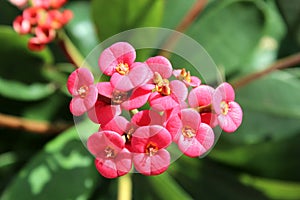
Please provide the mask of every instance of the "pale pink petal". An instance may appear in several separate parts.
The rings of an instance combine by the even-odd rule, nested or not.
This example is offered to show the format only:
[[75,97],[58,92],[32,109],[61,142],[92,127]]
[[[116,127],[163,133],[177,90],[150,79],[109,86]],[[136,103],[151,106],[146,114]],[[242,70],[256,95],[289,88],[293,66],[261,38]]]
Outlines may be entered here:
[[71,73],[68,79],[67,83],[67,87],[70,93],[70,94],[74,95],[78,95],[77,92],[78,89],[83,86],[88,86],[93,84],[94,82],[94,78],[91,72],[86,68],[79,68]]
[[75,116],[79,116],[83,114],[87,111],[87,107],[86,109],[84,99],[78,96],[73,98],[72,99],[69,106],[71,113]]
[[113,87],[117,90],[124,91],[128,91],[138,86],[140,86],[144,84],[149,81],[151,77],[149,75],[149,70],[146,64],[142,63],[133,63],[131,69],[130,69],[128,74],[124,75],[120,75],[119,73],[114,73],[111,78],[110,81]]
[[114,88],[112,87],[110,82],[101,82],[97,83],[97,85],[98,93],[106,97],[111,98],[112,98],[112,95]]
[[175,99],[170,96],[163,96],[157,92],[155,92],[151,94],[149,98],[149,102],[152,109],[159,111],[169,110],[179,106],[179,102],[175,100]]
[[234,132],[240,125],[242,121],[242,114],[243,116],[242,110],[238,103],[234,102],[230,102],[229,105],[229,110],[227,114],[227,115],[220,114],[218,115],[218,119],[219,125],[222,129],[223,130],[227,132]]
[[139,88],[134,89],[132,93],[131,94],[129,99],[125,101],[121,104],[122,108],[126,110],[130,110],[142,107],[143,105],[147,103],[149,97],[152,91],[152,89],[149,90],[149,88],[141,87],[137,87]]
[[101,131],[93,134],[88,138],[87,143],[88,150],[94,155],[97,157],[102,158],[106,158],[106,154],[105,154],[104,150],[106,147],[110,147],[114,149],[115,151],[115,153],[117,153],[123,149],[125,145],[125,143],[120,134],[116,133],[117,132],[110,131],[104,130],[106,131]]
[[175,95],[177,101],[185,101],[187,97],[188,93],[188,91],[184,83],[178,80],[174,80],[170,82],[170,86],[172,94]]
[[181,74],[182,69],[174,69],[173,72],[173,74],[175,77],[179,77]]
[[163,116],[161,116],[158,112],[151,110],[143,110],[133,115],[132,119],[131,117],[131,122],[136,125],[139,126],[157,125],[163,125],[164,120]]
[[205,151],[201,152],[201,155],[210,149],[214,143],[214,139],[215,139],[214,133],[211,127],[208,125],[204,123],[201,123],[196,135],[196,138],[201,145],[202,146],[204,147]]
[[189,92],[188,101],[190,106],[194,108],[201,106],[205,106],[211,104],[212,102],[212,97],[214,90],[215,89],[207,85],[201,85],[191,90],[190,94]]
[[162,56],[155,56],[155,57],[148,58],[146,62],[149,68],[151,69],[152,73],[157,72],[160,74],[163,79],[168,79],[172,74],[172,66],[169,60],[166,58]]
[[119,176],[125,175],[125,174],[129,173],[132,167],[132,156],[130,152],[125,148],[121,151],[120,151],[115,159],[116,167],[118,175]]
[[134,61],[136,57],[136,53],[134,48],[128,43],[124,42],[119,42],[112,45],[108,48],[104,50],[101,54],[99,59],[98,62],[100,69],[105,75],[109,75],[110,77],[115,71],[116,66],[121,63],[127,64],[130,68],[131,65]]
[[201,122],[201,118],[199,113],[196,111],[192,109],[182,109],[181,112],[180,119],[181,117],[182,125],[188,127],[189,127],[195,130],[198,129],[199,126]]
[[185,137],[181,134],[179,137],[178,142],[177,140],[178,147],[182,153],[183,152],[186,156],[192,157],[196,157],[201,155],[201,152],[205,152],[206,150],[198,141],[195,137],[191,138],[187,138]]
[[213,106],[216,113],[219,114],[221,113],[221,110],[220,105],[222,101],[231,102],[229,101],[234,101],[235,97],[235,93],[231,85],[225,82],[221,84],[215,89],[215,90],[212,101]]
[[190,83],[188,83],[190,86],[195,87],[199,86],[201,83],[201,81],[198,77],[194,76],[189,77],[191,78],[191,79]]
[[168,151],[164,149],[161,149],[157,151],[155,155],[150,156],[146,154],[142,153],[134,153],[133,156],[133,160],[135,168],[141,173],[145,175],[157,175],[162,173],[167,170],[168,167],[170,163],[170,155]]
[[123,135],[126,131],[127,130],[130,123],[129,122],[127,119],[121,116],[117,116],[115,117],[110,121],[102,126],[101,127],[102,130],[109,130],[119,133],[121,135]]
[[87,110],[91,109],[95,104],[97,100],[98,96],[98,90],[96,86],[94,85],[90,85],[88,89],[87,95],[84,98],[84,103]]

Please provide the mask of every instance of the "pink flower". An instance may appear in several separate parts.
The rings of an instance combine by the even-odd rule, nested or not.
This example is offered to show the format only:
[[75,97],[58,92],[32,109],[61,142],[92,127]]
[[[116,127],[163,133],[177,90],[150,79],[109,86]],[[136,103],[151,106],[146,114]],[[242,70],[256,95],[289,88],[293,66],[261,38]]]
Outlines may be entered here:
[[111,105],[111,101],[110,99],[103,96],[99,95],[94,107],[89,110],[88,113],[88,117],[95,123],[101,124],[101,126],[104,126],[112,120],[117,116],[121,114],[121,107],[118,105]]
[[169,60],[166,58],[162,56],[154,56],[156,57],[152,57],[146,60],[146,62],[145,62],[151,70],[152,72],[151,78],[152,76],[153,78],[154,73],[158,73],[161,77],[163,79],[167,79],[171,77],[172,73],[172,66]]
[[212,97],[215,89],[207,85],[201,85],[191,90],[188,96],[188,101],[191,108],[196,108],[198,111],[201,110],[201,122],[205,123],[209,125],[213,128],[218,124],[217,118],[216,114],[214,114],[211,108],[212,101]]
[[124,149],[125,144],[123,139],[118,133],[111,131],[101,131],[96,133],[95,133],[89,137],[87,142],[87,146],[90,152],[96,157],[95,162],[96,167],[100,174],[107,178],[115,178],[122,175],[126,174],[131,170],[132,166],[131,154],[125,147]]
[[186,71],[184,67],[183,69],[175,70],[174,69],[173,74],[177,79],[182,81],[188,86],[196,87],[200,85],[201,84],[201,80],[197,77],[195,76],[191,76],[189,71]]
[[192,109],[183,109],[176,117],[176,115],[171,118],[166,126],[167,130],[170,132],[173,137],[173,141],[177,143],[180,150],[186,155],[190,157],[197,157],[202,155],[210,149],[214,143],[214,135],[213,131],[210,126],[204,123],[201,123],[201,118],[198,112]]
[[29,0],[9,0],[11,4],[15,5],[16,6],[21,9],[23,8],[27,5],[28,1]]
[[170,134],[166,129],[161,126],[155,125],[145,126],[140,127],[133,133],[132,137],[131,142],[133,153],[133,162],[136,170],[145,175],[157,175],[162,173],[167,170],[170,163],[170,154],[165,148],[169,146],[171,142],[171,138]]
[[104,96],[110,99],[111,99],[111,104],[114,105],[120,105],[123,109],[128,110],[130,110],[138,108],[144,105],[147,101],[153,88],[153,86],[149,84],[144,85],[136,88],[130,91],[120,91],[113,86],[110,82],[101,82],[97,84],[97,87],[100,95]]
[[179,106],[185,107],[185,101],[187,97],[188,91],[185,85],[185,84],[180,81],[176,80],[174,80],[170,82],[166,79],[164,79],[164,80],[156,84],[155,91],[150,95],[149,100],[150,105],[152,109],[159,111],[163,111],[172,109]]
[[54,39],[56,35],[56,31],[53,29],[51,29],[43,27],[36,27],[35,30],[36,38],[38,38],[38,40],[39,40],[41,44],[46,44],[50,42]]
[[97,100],[98,95],[98,91],[95,85],[94,84],[94,78],[92,74],[88,69],[84,68],[80,68],[71,73],[71,74],[68,79],[67,83],[67,87],[70,93],[73,97],[70,104],[70,110],[73,115],[77,116],[81,115],[85,112],[92,108],[95,104]]
[[28,44],[27,43],[28,49],[30,49],[32,51],[39,51],[43,50],[46,46],[46,44],[41,42],[41,40],[40,39],[36,37],[33,37],[29,39]]
[[234,132],[240,125],[242,121],[242,114],[243,116],[242,110],[238,103],[237,104],[234,100],[235,98],[235,94],[234,90],[231,85],[225,82],[223,83],[217,87],[213,95],[212,104],[215,111],[216,112],[219,125],[224,131],[229,132]]
[[16,32],[23,35],[23,34],[27,34],[30,33],[31,29],[31,24],[29,20],[25,19],[21,16],[17,16],[13,22],[13,27]]
[[98,62],[100,69],[105,75],[112,76],[110,80],[114,88],[120,91],[128,91],[136,87],[144,84],[150,80],[150,71],[147,65],[143,63],[133,63],[136,57],[136,53],[134,48],[129,44],[125,42],[119,42],[112,45],[108,48],[104,50],[101,54]]

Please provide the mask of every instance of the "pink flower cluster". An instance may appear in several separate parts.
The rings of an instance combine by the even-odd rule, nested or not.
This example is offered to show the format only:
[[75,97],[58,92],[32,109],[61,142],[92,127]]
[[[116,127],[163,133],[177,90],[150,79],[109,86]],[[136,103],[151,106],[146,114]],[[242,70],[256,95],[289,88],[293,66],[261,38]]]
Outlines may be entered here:
[[30,1],[20,0],[11,0],[11,4],[12,3],[20,8],[24,8],[22,14],[16,17],[13,23],[13,27],[16,32],[22,35],[27,34],[33,35],[28,42],[28,48],[33,51],[39,51],[43,49],[49,43],[55,39],[57,30],[63,27],[73,16],[72,12],[69,10],[65,10],[61,11],[60,8],[65,4],[67,0],[34,0]]
[[[119,42],[112,45],[101,53],[98,63],[102,73],[110,77],[109,82],[102,82],[94,83],[94,78],[91,72],[86,68],[79,68],[70,75],[67,84],[68,89],[73,98],[70,104],[70,110],[75,117],[86,113],[91,120],[100,125],[99,131],[91,135],[86,142],[89,150],[95,157],[95,164],[97,169],[104,177],[113,178],[129,173],[133,167],[140,173],[146,175],[156,175],[165,172],[170,164],[171,158],[167,148],[172,142],[176,143],[180,151],[185,155],[191,157],[198,157],[210,150],[214,143],[215,139],[213,128],[218,125],[226,132],[234,132],[240,125],[242,121],[242,110],[238,103],[234,102],[235,94],[233,89],[229,83],[221,83],[216,89],[204,84],[197,78],[184,69],[174,71],[169,60],[162,56],[151,57],[144,62],[136,62],[136,51],[128,42]],[[131,113],[131,119],[126,118],[127,113]]]

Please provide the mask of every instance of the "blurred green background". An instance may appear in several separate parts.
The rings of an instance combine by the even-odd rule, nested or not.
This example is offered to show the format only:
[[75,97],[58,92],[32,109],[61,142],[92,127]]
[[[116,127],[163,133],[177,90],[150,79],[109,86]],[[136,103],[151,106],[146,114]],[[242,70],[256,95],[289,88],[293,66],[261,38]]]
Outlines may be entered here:
[[[5,0],[0,0],[0,7],[0,190],[0,200],[55,199],[59,200],[72,199],[80,200],[87,199],[116,199],[118,192],[118,179],[108,180],[100,176],[93,165],[93,158],[82,144],[74,127],[64,130],[66,126],[72,126],[74,121],[67,107],[71,98],[67,93],[65,85],[68,75],[75,69],[68,61],[58,43],[52,43],[42,52],[34,53],[27,50],[27,36],[19,36],[12,28],[12,21],[22,12]],[[300,113],[300,75],[299,64],[286,69],[275,71],[236,90],[237,102],[243,107],[244,115],[242,126],[233,134],[223,133],[216,145],[207,157],[200,159],[182,157],[171,165],[166,173],[152,178],[132,173],[132,199],[296,199],[300,199]],[[211,0],[206,2],[205,7],[183,31],[201,44],[208,51],[228,82],[234,82],[247,75],[264,69],[279,59],[292,55],[300,51],[300,13],[299,0]],[[74,19],[65,27],[65,31],[84,58],[100,42],[119,32],[133,28],[150,26],[176,29],[188,12],[195,6],[196,0],[103,0],[79,1],[71,0],[64,6],[74,12]],[[13,128],[3,125],[8,116],[33,121],[43,125],[46,129],[27,131],[22,126]]]

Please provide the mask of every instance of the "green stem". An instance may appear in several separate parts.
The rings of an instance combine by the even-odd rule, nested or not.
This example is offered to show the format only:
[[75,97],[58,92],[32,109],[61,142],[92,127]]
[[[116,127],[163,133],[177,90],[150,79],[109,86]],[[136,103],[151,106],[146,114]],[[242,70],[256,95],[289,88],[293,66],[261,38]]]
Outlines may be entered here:
[[71,63],[75,65],[76,69],[77,68],[81,67],[84,62],[84,58],[77,48],[76,47],[72,42],[65,32],[62,30],[61,29],[58,33],[58,37],[59,41],[62,46],[63,49]]
[[293,66],[294,66],[300,63],[300,52],[296,53],[285,58],[279,60],[271,65],[265,69],[261,71],[255,72],[251,74],[245,76],[231,83],[232,85],[235,89],[246,85],[252,82],[253,81],[258,79],[269,74],[270,73],[276,70],[287,68]]
[[129,173],[125,175],[118,178],[118,200],[131,200],[132,198],[132,185],[131,174]]

